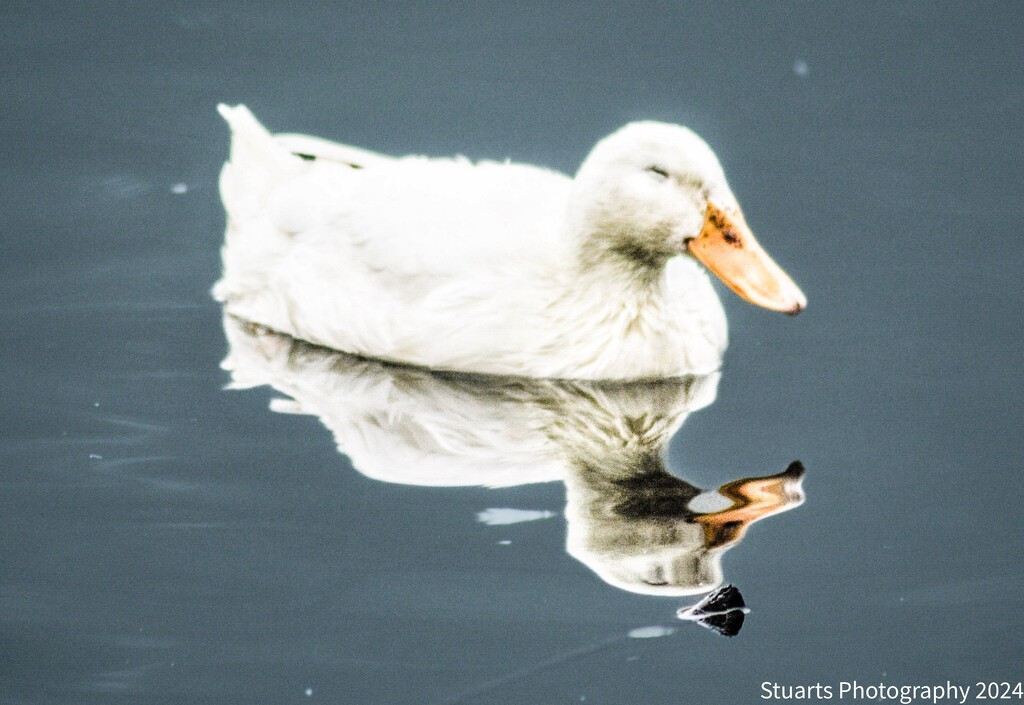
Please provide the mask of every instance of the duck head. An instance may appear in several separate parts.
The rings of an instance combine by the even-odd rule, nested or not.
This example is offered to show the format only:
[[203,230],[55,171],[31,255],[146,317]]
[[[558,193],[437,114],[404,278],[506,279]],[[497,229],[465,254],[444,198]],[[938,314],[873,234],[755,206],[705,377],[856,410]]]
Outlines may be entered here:
[[584,162],[575,177],[569,212],[574,227],[588,240],[587,257],[618,257],[638,268],[659,269],[668,258],[679,255],[692,256],[747,301],[772,310],[796,314],[806,306],[806,298],[798,287],[758,244],[745,221],[714,152],[699,136],[682,126],[653,122],[637,122],[628,125],[599,142]]

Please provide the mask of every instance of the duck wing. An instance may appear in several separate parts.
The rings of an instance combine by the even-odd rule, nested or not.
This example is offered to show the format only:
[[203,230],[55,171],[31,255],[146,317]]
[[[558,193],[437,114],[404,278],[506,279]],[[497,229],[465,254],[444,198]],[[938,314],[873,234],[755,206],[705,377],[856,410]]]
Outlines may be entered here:
[[297,156],[310,161],[317,160],[325,160],[334,162],[354,168],[368,168],[394,161],[394,158],[367,150],[345,145],[321,138],[306,135],[289,133],[274,135],[274,139],[284,148]]
[[[274,249],[309,249],[319,258],[357,261],[368,270],[408,276],[469,275],[481,267],[505,267],[528,260],[546,259],[565,245],[562,224],[571,179],[562,174],[542,168],[504,162],[472,162],[464,158],[438,159],[415,156],[395,158],[305,135],[271,135],[244,106],[218,108],[232,129],[231,156],[221,175],[221,192],[229,218],[228,243],[243,238],[266,238],[274,232],[289,242],[266,243]],[[256,239],[250,239],[249,245],[260,247]]]

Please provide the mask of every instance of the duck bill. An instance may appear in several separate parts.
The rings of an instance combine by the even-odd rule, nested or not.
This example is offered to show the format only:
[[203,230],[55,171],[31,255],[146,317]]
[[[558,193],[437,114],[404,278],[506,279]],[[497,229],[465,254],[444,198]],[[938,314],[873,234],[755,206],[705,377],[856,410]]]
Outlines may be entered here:
[[806,297],[793,281],[762,249],[739,213],[729,214],[710,201],[706,209],[705,220],[699,236],[688,241],[688,251],[741,297],[754,304],[768,309],[796,315],[806,307]]
[[749,525],[766,517],[792,509],[801,505],[805,499],[802,484],[805,473],[803,465],[798,461],[794,461],[782,472],[771,476],[741,479],[721,486],[717,493],[733,501],[732,506],[724,510],[696,515],[692,521],[703,526],[706,548],[711,549],[733,544],[742,539]]

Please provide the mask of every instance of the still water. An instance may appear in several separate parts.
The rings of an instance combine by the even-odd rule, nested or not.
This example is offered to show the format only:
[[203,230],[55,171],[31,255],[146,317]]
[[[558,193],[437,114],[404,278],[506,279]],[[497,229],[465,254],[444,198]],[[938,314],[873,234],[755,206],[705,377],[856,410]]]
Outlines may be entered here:
[[[652,3],[640,5],[391,6],[80,3],[9,3],[0,10],[2,245],[0,300],[0,701],[12,703],[761,703],[768,687],[859,685],[921,686],[1021,681],[1024,620],[1020,386],[1022,181],[1024,14],[1017,4]],[[305,346],[223,317],[208,291],[219,275],[224,219],[215,182],[228,145],[216,102],[245,102],[274,130],[312,133],[384,152],[514,159],[572,172],[596,140],[629,120],[648,118],[688,124],[715,148],[757,237],[809,295],[808,311],[792,319],[752,308],[722,288],[732,340],[720,375],[628,387],[480,379],[391,368]],[[718,581],[738,586],[750,611],[732,639],[675,616]]]

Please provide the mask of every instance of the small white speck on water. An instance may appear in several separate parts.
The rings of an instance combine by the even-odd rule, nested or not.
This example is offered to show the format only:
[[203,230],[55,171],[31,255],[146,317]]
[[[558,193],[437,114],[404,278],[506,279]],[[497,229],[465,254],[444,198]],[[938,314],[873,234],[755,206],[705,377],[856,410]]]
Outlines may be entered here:
[[809,75],[809,67],[805,60],[801,59],[794,60],[793,68],[793,72],[799,77],[804,78]]
[[505,546],[513,544],[511,540],[501,540],[496,543],[499,545]]
[[313,689],[311,688],[306,688],[304,692],[304,694],[308,697],[312,696],[313,694]]
[[100,402],[94,402],[93,406],[96,407],[100,407]]
[[186,183],[179,182],[171,185],[170,189],[171,193],[179,195],[184,194],[188,192],[188,187]]
[[546,510],[527,510],[512,508],[490,508],[477,513],[477,521],[492,526],[514,524],[545,519],[555,517],[556,513]]
[[89,458],[92,459],[102,459],[103,457],[102,455],[96,454],[89,454]]
[[655,638],[667,636],[675,633],[676,629],[659,625],[649,626],[636,628],[628,632],[628,636],[635,639],[648,638]]

